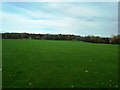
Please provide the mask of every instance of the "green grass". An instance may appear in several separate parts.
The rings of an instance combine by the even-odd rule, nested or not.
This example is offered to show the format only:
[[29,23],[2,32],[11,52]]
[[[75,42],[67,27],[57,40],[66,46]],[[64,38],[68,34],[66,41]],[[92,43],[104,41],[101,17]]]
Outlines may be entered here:
[[118,45],[98,44],[89,43],[77,41],[60,41],[40,40],[3,40],[2,45],[3,52],[2,56],[3,60],[3,88],[106,88],[111,87],[111,88],[119,86],[118,85]]
[[2,87],[2,69],[1,71],[2,67],[2,39],[0,39],[0,90]]

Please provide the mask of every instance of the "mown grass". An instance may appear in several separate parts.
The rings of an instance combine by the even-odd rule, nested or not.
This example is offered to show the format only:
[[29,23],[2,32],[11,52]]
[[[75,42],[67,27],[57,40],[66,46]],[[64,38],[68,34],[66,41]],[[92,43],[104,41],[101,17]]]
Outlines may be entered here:
[[112,87],[110,88],[118,87],[118,45],[98,44],[89,43],[77,41],[60,41],[40,40],[3,40],[2,45],[3,45],[2,49],[3,67],[3,88],[107,88]]
[[0,89],[2,89],[2,39],[0,37]]

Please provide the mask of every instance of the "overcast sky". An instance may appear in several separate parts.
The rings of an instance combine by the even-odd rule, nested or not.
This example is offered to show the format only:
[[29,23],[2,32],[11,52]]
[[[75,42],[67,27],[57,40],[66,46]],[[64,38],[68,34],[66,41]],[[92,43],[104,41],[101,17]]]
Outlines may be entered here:
[[0,0],[0,2],[119,2],[119,0]]
[[118,33],[118,3],[116,2],[71,2],[26,2],[6,2],[2,3],[2,9],[0,9],[0,18],[2,17],[3,22],[2,23],[2,32],[21,32],[36,33],[40,33],[59,34],[73,34],[85,36],[88,35],[110,36],[114,35]]

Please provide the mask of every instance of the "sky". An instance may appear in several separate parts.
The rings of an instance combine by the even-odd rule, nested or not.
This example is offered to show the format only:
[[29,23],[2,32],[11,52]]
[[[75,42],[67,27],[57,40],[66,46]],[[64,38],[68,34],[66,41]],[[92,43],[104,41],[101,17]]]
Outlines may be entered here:
[[18,32],[22,33],[23,32],[32,33],[51,34],[72,34],[84,36],[90,35],[101,36],[110,36],[118,34],[118,3],[116,2],[4,2],[4,3],[0,3],[1,4],[2,4],[2,7],[0,7],[0,19],[2,19],[1,26],[2,27],[1,30],[3,32]]
[[119,2],[119,0],[1,0],[1,2]]

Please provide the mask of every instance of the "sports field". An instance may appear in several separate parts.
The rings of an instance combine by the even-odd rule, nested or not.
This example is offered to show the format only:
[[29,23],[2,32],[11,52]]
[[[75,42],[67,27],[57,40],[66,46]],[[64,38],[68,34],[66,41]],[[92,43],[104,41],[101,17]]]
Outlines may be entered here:
[[84,42],[76,41],[60,41],[40,40],[3,40],[2,45],[2,51],[3,79],[3,88],[106,88],[110,87],[113,88],[118,87],[118,45],[102,44],[96,44]]

